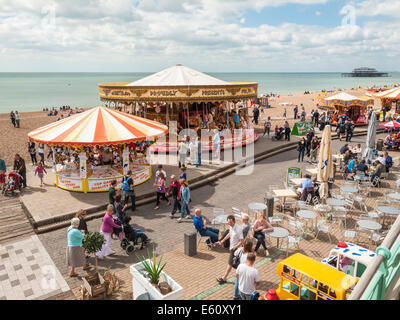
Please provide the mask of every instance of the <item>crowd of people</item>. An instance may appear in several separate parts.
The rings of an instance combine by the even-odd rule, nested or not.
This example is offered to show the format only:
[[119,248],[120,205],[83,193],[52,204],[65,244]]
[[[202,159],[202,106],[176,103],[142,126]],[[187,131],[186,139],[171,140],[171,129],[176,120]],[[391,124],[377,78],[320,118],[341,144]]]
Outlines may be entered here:
[[[273,231],[273,226],[269,223],[264,215],[260,213],[259,217],[252,226],[249,223],[249,217],[243,214],[242,221],[242,225],[237,224],[234,215],[228,215],[227,220],[230,229],[220,236],[220,232],[217,228],[208,227],[206,218],[202,214],[201,209],[196,209],[193,221],[194,227],[202,237],[208,237],[206,242],[209,247],[222,246],[229,249],[229,255],[228,262],[225,274],[217,279],[218,284],[225,284],[232,269],[236,269],[236,278],[233,296],[234,300],[250,300],[253,293],[260,280],[258,270],[253,267],[256,259],[256,255],[261,255],[270,256],[265,241],[266,234]],[[264,254],[257,252],[262,245],[264,250]],[[252,236],[257,242],[255,248],[253,248]]]

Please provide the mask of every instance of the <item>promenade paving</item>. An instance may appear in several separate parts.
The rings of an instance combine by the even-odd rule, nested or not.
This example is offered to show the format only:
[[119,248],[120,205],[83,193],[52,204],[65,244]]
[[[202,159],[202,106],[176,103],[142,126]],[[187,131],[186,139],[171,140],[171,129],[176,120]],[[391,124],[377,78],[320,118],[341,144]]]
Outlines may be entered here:
[[53,261],[37,236],[34,235],[25,239],[6,244],[0,245],[0,300],[30,300],[37,299],[41,300],[59,293],[71,290],[63,277],[53,262]]
[[[185,291],[184,299],[231,299],[233,290],[232,278],[227,285],[220,286],[215,282],[216,277],[221,276],[225,271],[228,254],[224,249],[220,248],[210,251],[202,244],[196,257],[188,257],[183,254],[183,237],[185,232],[193,230],[192,220],[186,220],[178,225],[175,219],[168,218],[171,208],[162,203],[160,210],[154,210],[154,204],[139,206],[138,211],[132,214],[134,226],[143,230],[151,239],[159,254],[164,253],[169,261],[165,270],[184,287]],[[291,150],[263,160],[255,164],[251,174],[241,176],[237,173],[226,177],[192,191],[191,211],[195,208],[201,208],[204,214],[210,221],[213,216],[212,211],[214,207],[224,208],[228,214],[233,206],[238,207],[246,212],[248,203],[256,201],[262,203],[266,189],[271,185],[282,187],[287,167],[297,166],[304,170],[311,165],[307,163],[297,163],[297,151]],[[66,233],[66,228],[39,235],[38,238],[52,261],[47,260],[49,265],[54,265],[72,291],[63,285],[44,296],[51,299],[61,297],[71,299],[73,295],[79,297],[78,289],[81,284],[81,278],[68,278],[68,268],[65,263]],[[108,268],[113,269],[122,280],[120,293],[113,297],[117,299],[130,299],[132,292],[129,266],[138,261],[136,255],[128,256],[119,246],[119,241],[115,240],[111,247],[118,253],[99,262],[99,268],[101,272]],[[281,251],[271,248],[272,256],[267,258],[260,257],[256,260],[263,281],[260,288],[261,293],[272,287],[276,287],[279,280],[275,273],[276,263],[286,256]],[[301,243],[301,252],[317,259],[321,259],[326,256],[334,243],[342,237],[340,228],[335,227],[332,245],[323,235],[316,239],[309,237]],[[265,150],[267,146],[284,146],[286,142],[274,142],[265,138],[259,140],[254,146],[256,150]],[[382,197],[389,190],[377,189],[373,197],[367,201],[369,208],[374,210],[376,197]],[[96,231],[100,229],[101,219],[95,219],[88,222],[89,230]],[[345,142],[333,141],[333,148],[334,154]],[[365,137],[354,137],[352,143],[365,142]],[[178,169],[166,167],[168,175]],[[107,194],[96,194],[103,197],[101,201],[106,201]],[[189,167],[189,180],[194,175]],[[352,227],[354,220],[350,219],[348,226]],[[147,254],[146,250],[142,250],[136,253]],[[337,181],[335,188],[344,182]],[[13,249],[9,247],[3,254]],[[397,152],[393,154],[394,158],[398,156]],[[91,264],[95,263],[91,257]],[[85,274],[78,269],[81,275]],[[71,193],[59,190],[67,194]]]
[[[133,216],[134,225],[144,231],[151,239],[159,254],[165,253],[165,258],[169,261],[166,268],[167,272],[184,287],[185,291],[184,299],[231,299],[233,288],[232,279],[225,286],[220,286],[215,282],[216,277],[221,276],[225,271],[228,254],[224,249],[220,248],[210,251],[201,243],[198,256],[188,257],[183,254],[183,241],[184,233],[193,231],[192,220],[186,220],[178,225],[175,220],[168,217],[170,208],[163,206],[156,212],[151,204],[141,207]],[[201,208],[207,219],[211,220],[213,216],[212,208],[219,207],[229,213],[232,206],[238,207],[246,212],[247,203],[255,201],[263,201],[265,192],[271,184],[282,186],[287,167],[298,166],[303,169],[310,166],[307,162],[297,164],[297,154],[294,150],[263,160],[255,165],[253,173],[248,176],[239,176],[233,175],[217,180],[213,184],[201,187],[192,193],[193,201],[190,208]],[[76,288],[81,284],[80,279],[69,279],[64,257],[66,243],[65,229],[54,231],[39,236],[59,270],[65,277],[73,292],[77,292]],[[124,290],[129,290],[120,296],[127,297],[131,292],[130,275],[128,269],[130,265],[137,262],[136,255],[128,256],[119,246],[119,241],[112,241],[112,247],[118,254],[99,262],[101,272],[110,266],[124,281]],[[332,235],[332,245],[326,236],[322,234],[316,239],[310,235],[300,243],[300,252],[319,260],[325,257],[329,251],[343,236],[343,230],[335,223]],[[286,255],[271,247],[271,257],[258,259],[263,284],[260,288],[261,292],[277,285],[279,280],[275,274],[276,264]],[[374,210],[376,198],[382,198],[389,190],[384,187],[393,186],[394,180],[390,180],[380,189],[376,189],[372,197],[367,199],[368,210]],[[88,222],[89,230],[99,230],[101,223],[101,218]],[[348,227],[353,229],[356,217],[360,212],[356,209],[353,216],[348,221]],[[343,143],[334,140],[333,144],[334,152],[338,150]],[[339,177],[334,188],[336,191],[343,182]],[[365,137],[354,138],[354,143],[361,142]],[[367,239],[362,237],[362,243],[368,244]],[[146,250],[141,250],[138,254],[147,254]],[[398,156],[397,152],[393,154],[394,158]],[[297,251],[291,250],[289,254]]]
[[[69,192],[56,187],[55,183],[56,179],[54,174],[51,168],[47,168],[47,174],[44,179],[45,186],[40,188],[40,181],[38,177],[34,176],[34,167],[27,161],[27,176],[28,186],[21,195],[20,200],[35,223],[40,226],[70,219],[74,212],[83,209],[88,211],[108,203],[108,198],[107,193],[90,193],[86,194],[77,192]],[[216,161],[211,159],[211,154],[203,153],[202,167],[196,168],[190,164],[187,165],[187,176],[190,183],[225,168],[229,167],[234,161],[239,162],[242,158],[255,153],[256,154],[269,149],[285,145],[285,141],[272,141],[266,138],[260,138],[257,142],[243,149],[241,154],[235,152],[231,150],[221,152],[221,161]],[[177,166],[178,160],[176,155],[151,155],[152,171],[153,175],[157,169],[158,164],[163,164],[164,169],[167,173],[167,184],[172,174],[179,176],[180,172]],[[138,200],[147,194],[155,193],[154,182],[154,177],[144,183],[135,187],[136,196]]]

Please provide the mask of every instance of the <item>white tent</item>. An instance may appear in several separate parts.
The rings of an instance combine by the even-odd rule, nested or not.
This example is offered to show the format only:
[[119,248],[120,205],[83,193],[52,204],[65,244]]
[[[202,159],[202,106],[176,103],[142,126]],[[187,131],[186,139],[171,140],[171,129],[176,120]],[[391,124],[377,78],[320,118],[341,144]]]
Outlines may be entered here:
[[128,84],[125,86],[200,86],[233,85],[231,83],[218,79],[195,70],[182,65],[176,65],[151,75],[144,78]]
[[361,99],[357,97],[344,92],[337,94],[333,96],[323,99],[327,101],[335,100],[348,101],[359,100]]

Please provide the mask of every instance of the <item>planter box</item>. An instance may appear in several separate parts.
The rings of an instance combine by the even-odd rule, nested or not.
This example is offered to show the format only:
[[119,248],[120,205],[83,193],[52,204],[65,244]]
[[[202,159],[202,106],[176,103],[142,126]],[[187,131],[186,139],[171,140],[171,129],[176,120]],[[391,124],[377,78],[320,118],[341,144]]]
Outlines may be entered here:
[[160,276],[160,282],[163,281],[167,282],[172,289],[172,291],[166,295],[162,295],[160,291],[151,284],[148,278],[143,275],[143,267],[142,263],[138,263],[129,267],[132,277],[133,300],[182,300],[184,292],[183,288],[163,271]]

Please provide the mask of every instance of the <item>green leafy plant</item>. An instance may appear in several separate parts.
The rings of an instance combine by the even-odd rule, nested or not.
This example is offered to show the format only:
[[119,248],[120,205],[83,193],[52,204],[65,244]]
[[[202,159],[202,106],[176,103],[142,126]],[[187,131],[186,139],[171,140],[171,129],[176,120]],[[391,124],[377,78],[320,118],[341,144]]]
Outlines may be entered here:
[[147,277],[151,280],[150,281],[153,285],[157,285],[159,283],[159,279],[162,271],[166,265],[167,261],[162,264],[163,256],[165,254],[162,254],[159,260],[158,265],[157,263],[156,254],[156,250],[153,245],[152,257],[148,253],[149,258],[148,259],[143,256],[136,255],[142,264]]
[[102,249],[102,247],[105,242],[104,236],[99,232],[90,232],[85,235],[85,236],[82,241],[82,244],[86,252],[90,255],[94,254],[96,263],[96,272],[98,269],[98,260],[96,255],[95,254]]

